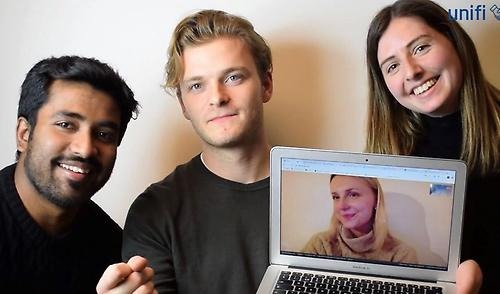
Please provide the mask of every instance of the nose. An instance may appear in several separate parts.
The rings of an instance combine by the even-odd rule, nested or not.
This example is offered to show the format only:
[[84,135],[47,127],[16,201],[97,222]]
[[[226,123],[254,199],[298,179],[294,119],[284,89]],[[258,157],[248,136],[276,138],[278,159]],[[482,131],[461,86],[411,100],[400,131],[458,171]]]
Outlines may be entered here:
[[213,83],[215,84],[211,86],[210,97],[210,105],[217,106],[221,106],[226,104],[229,100],[229,96],[226,90],[225,86],[220,83]]
[[98,150],[93,134],[90,130],[88,131],[83,131],[83,130],[76,133],[72,137],[72,141],[70,146],[70,150],[72,154],[84,158],[88,158],[96,155]]
[[341,197],[335,202],[335,209],[339,211],[345,210],[349,208],[349,205],[347,200]]
[[406,80],[410,81],[411,80],[417,80],[421,78],[423,73],[423,69],[422,68],[414,58],[410,57],[408,57],[405,62],[405,72]]

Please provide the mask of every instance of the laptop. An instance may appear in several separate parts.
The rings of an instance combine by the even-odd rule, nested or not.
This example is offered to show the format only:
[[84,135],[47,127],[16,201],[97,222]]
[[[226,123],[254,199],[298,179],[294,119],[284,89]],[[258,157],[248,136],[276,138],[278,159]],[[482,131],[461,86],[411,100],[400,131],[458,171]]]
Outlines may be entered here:
[[[466,166],[462,161],[441,159],[344,152],[288,147],[275,147],[271,150],[270,233],[270,264],[256,293],[407,293],[455,293],[455,276],[459,261],[466,175]],[[362,209],[345,208],[346,199],[360,195],[335,190],[339,181],[344,182],[379,182],[377,201],[383,196],[387,234],[400,245],[386,248],[397,248],[396,253],[383,249],[370,249],[374,242],[369,241],[367,247],[357,247],[356,242],[366,240],[361,226],[357,227],[353,219],[360,217]],[[372,228],[369,239],[374,241],[382,230]],[[331,233],[335,217],[338,230],[336,234]],[[311,242],[321,249],[311,251]],[[376,213],[376,207],[371,207],[372,213]],[[342,209],[348,211],[344,216]]]

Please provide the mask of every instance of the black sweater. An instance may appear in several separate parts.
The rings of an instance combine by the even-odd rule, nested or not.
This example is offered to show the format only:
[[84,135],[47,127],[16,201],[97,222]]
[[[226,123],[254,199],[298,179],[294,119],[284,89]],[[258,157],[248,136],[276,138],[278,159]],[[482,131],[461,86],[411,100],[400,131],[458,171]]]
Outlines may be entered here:
[[155,285],[159,293],[212,293],[216,294],[229,293],[247,294],[255,293],[269,262],[268,250],[269,218],[269,178],[250,184],[243,184],[223,179],[212,173],[203,165],[198,155],[189,162],[176,168],[174,172],[161,181],[152,185],[134,201],[129,211],[124,230],[124,241],[123,258],[127,259],[137,254],[147,257],[151,266],[155,271]]
[[15,164],[0,170],[0,292],[6,293],[96,293],[95,288],[100,277],[108,265],[120,261],[121,237],[121,229],[109,216],[92,201],[83,207],[70,231],[63,236],[52,236],[47,234],[31,217],[23,205],[14,183],[14,176]]
[[[500,272],[499,268],[500,260],[500,219],[499,215],[500,205],[500,170],[481,177],[474,174],[468,174],[467,190],[465,208],[461,257],[462,261],[472,259],[478,262],[482,270],[484,278],[481,293],[500,293]],[[423,115],[425,132],[418,142],[413,155],[419,156],[458,159],[460,154],[462,138],[462,129],[460,113],[456,113],[442,118],[433,118]]]

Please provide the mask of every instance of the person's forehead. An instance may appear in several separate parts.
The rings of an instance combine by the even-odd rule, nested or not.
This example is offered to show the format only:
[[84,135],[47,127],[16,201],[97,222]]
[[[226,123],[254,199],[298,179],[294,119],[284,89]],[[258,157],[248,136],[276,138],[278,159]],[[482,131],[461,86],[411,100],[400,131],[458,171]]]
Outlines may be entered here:
[[337,175],[332,179],[331,184],[332,186],[337,187],[337,186],[342,188],[363,187],[369,187],[369,184],[366,179],[358,177],[352,176],[347,176]]
[[422,19],[414,16],[409,16],[407,17],[399,17],[393,18],[379,40],[377,54],[380,61],[393,54],[402,48],[404,48],[413,40],[417,37],[425,35],[434,36],[438,33]]
[[77,113],[81,113],[86,116],[88,115],[97,117],[101,119],[116,120],[120,121],[120,109],[118,103],[110,95],[103,91],[95,88],[91,85],[89,83],[77,81],[55,80],[50,86],[48,90],[48,97],[46,102],[42,106],[40,110],[44,110],[54,112],[62,110]]
[[186,47],[183,53],[182,59],[184,70],[184,78],[187,78],[210,71],[216,72],[229,67],[248,67],[255,68],[255,64],[253,56],[249,46],[241,39],[237,37],[220,37],[199,45]]

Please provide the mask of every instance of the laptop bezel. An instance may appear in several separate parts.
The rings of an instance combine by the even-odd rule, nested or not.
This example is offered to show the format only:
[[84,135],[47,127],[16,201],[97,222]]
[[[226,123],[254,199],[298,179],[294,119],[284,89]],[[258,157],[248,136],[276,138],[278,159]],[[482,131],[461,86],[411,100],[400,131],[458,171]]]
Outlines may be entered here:
[[[270,209],[270,264],[284,265],[317,270],[336,271],[359,274],[409,279],[413,280],[455,282],[456,270],[459,264],[462,223],[464,205],[466,174],[466,166],[462,161],[454,160],[416,157],[373,154],[315,149],[277,146],[271,149],[270,174],[271,178],[270,191],[271,202]],[[454,170],[456,174],[452,210],[451,233],[448,264],[447,270],[428,269],[370,263],[339,260],[313,258],[301,256],[294,256],[286,254],[281,254],[281,177],[282,173],[281,164],[283,158],[290,158],[334,161],[341,162],[408,167]]]

